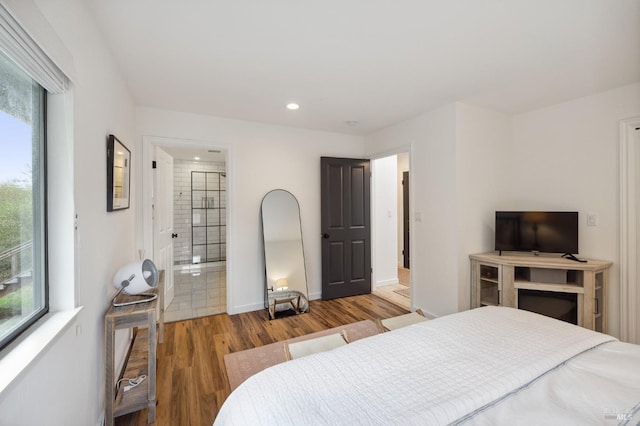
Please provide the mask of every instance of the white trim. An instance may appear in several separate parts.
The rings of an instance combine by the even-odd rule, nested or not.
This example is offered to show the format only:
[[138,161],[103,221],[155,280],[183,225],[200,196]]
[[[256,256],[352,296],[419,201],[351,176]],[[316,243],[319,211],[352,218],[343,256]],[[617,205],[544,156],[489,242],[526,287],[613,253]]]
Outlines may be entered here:
[[376,283],[376,288],[378,287],[390,285],[394,285],[399,284],[399,279],[397,278],[392,278],[390,279],[378,281]]
[[637,136],[636,128],[640,127],[640,117],[620,120],[620,274],[620,334],[621,340],[633,343],[640,343],[640,329],[638,325],[640,304],[638,300],[639,293],[638,286],[638,252],[637,248],[638,240],[637,236],[638,204],[640,200],[637,194],[638,189],[637,178],[640,171],[637,164],[638,148],[635,143]]
[[24,333],[15,341],[0,352],[0,370],[2,373],[0,376],[0,395],[37,359],[43,354],[45,350],[53,344],[57,339],[72,323],[83,308],[79,307],[72,310],[50,313],[46,315],[32,326],[30,330]]
[[[414,223],[416,193],[415,186],[416,178],[415,180],[416,161],[414,158],[414,147],[412,142],[409,148],[409,180],[410,184],[409,195],[409,220],[410,224],[409,231],[409,247],[410,253],[409,257],[414,259],[414,263],[415,265],[416,253],[416,227]],[[416,304],[415,291],[414,292],[416,280],[415,267],[411,267],[411,259],[410,261],[410,303],[411,311],[414,311],[419,308]]]
[[74,91],[72,87],[66,93],[47,96],[47,138],[49,142],[47,146],[47,165],[48,241],[47,246],[49,274],[49,306],[51,311],[61,311],[75,308],[80,305],[78,282],[78,254],[81,247],[80,243],[79,222],[85,218],[76,218],[74,186],[73,121],[73,101]]
[[[405,153],[409,154],[409,182],[414,181],[414,177],[413,142],[412,144],[399,146],[389,150],[370,154],[366,157],[371,161],[382,158]],[[414,293],[414,285],[415,281],[414,272],[415,269],[410,267],[410,311],[416,311]],[[413,212],[415,196],[415,185],[410,185],[409,196],[409,217],[411,221],[414,216]],[[375,264],[375,246],[376,242],[374,232],[371,233],[372,243],[371,251],[372,255],[372,266],[373,270],[372,279],[372,291],[375,282],[374,278],[376,269]],[[415,226],[410,226],[409,232],[410,248],[409,246],[410,253],[415,253]],[[371,222],[374,223],[374,204],[372,199],[371,206]],[[371,191],[373,195],[374,189],[372,186]]]
[[366,158],[373,160],[384,158],[391,156],[405,153],[409,153],[411,156],[412,145],[406,145],[402,146],[396,147],[392,149],[371,154]]
[[30,0],[5,0],[0,6],[0,49],[32,78],[45,88],[49,93],[63,93],[68,89],[70,77],[74,71],[73,59],[64,45],[36,5]]
[[[227,299],[226,304],[227,314],[233,314],[244,312],[244,307],[235,307],[232,302],[234,289],[232,285],[234,273],[233,254],[233,246],[236,235],[234,229],[234,205],[235,181],[233,173],[233,148],[229,145],[210,141],[143,135],[142,140],[143,182],[141,194],[142,208],[143,247],[146,253],[153,253],[153,230],[152,209],[153,197],[152,190],[153,175],[151,167],[145,165],[149,165],[154,158],[153,154],[155,146],[166,147],[216,149],[226,151],[227,195],[227,209],[226,213],[227,235],[226,248],[227,252],[226,261],[226,291]],[[262,305],[259,309],[264,309]]]
[[[319,292],[313,292],[309,293],[308,298],[310,300],[316,300],[321,299],[322,294],[319,290]],[[263,309],[265,308],[260,308]]]

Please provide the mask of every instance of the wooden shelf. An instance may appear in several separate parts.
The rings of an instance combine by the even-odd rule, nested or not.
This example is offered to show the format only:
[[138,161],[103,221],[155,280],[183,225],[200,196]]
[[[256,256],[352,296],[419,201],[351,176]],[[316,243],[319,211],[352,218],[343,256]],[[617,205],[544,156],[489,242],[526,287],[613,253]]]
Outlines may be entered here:
[[[148,423],[153,423],[155,419],[156,395],[156,344],[163,341],[164,327],[164,271],[160,271],[158,286],[150,293],[158,293],[158,298],[152,301],[126,306],[110,306],[105,316],[105,374],[106,402],[105,425],[113,425],[115,417],[148,408]],[[115,330],[128,328],[132,329],[133,337],[122,372],[116,376],[115,369]],[[146,379],[139,385],[127,391],[124,390],[129,382],[123,381],[118,389],[116,385],[117,380],[124,378],[135,378],[146,374]],[[118,295],[118,302],[131,301],[134,297],[123,295]]]
[[563,284],[543,283],[539,282],[523,281],[514,281],[514,289],[523,289],[543,291],[561,292],[570,293],[584,294],[584,288],[582,285],[569,283]]
[[[122,377],[132,378],[146,375],[149,380],[149,373],[148,369],[149,363],[149,334],[147,329],[137,329],[133,342]],[[149,399],[149,386],[144,382],[128,391],[123,390],[128,383],[122,382],[117,392],[114,404],[114,417],[116,417],[136,411],[147,407]]]

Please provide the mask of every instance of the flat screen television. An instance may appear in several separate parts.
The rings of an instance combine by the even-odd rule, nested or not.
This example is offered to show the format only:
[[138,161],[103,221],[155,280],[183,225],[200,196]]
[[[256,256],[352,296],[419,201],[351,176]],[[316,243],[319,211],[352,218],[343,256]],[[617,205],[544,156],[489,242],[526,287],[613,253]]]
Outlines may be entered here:
[[496,211],[495,220],[495,250],[500,252],[505,251],[525,251],[551,253],[578,254],[578,212],[509,211]]

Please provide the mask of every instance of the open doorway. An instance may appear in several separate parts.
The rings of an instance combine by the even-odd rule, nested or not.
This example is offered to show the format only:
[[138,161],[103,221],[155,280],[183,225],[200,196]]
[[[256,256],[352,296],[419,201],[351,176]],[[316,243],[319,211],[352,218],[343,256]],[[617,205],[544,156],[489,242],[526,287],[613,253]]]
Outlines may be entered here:
[[[165,308],[165,321],[170,322],[223,313],[227,311],[226,258],[227,234],[226,230],[227,214],[227,151],[203,146],[191,146],[185,143],[155,141],[144,149],[153,159],[155,168],[149,177],[152,196],[147,202],[151,204],[151,232],[153,260],[164,261],[165,282],[172,281],[172,298],[168,298]],[[163,250],[168,251],[167,245],[158,244],[162,239],[162,231],[170,228],[171,253],[159,255]],[[159,226],[159,221],[171,217],[171,226]],[[166,171],[169,162],[171,171]]]
[[372,207],[373,215],[372,219],[374,279],[372,285],[373,293],[409,310],[411,306],[411,282],[410,277],[409,226],[409,152],[403,152],[396,154],[372,160],[372,190],[373,198]]

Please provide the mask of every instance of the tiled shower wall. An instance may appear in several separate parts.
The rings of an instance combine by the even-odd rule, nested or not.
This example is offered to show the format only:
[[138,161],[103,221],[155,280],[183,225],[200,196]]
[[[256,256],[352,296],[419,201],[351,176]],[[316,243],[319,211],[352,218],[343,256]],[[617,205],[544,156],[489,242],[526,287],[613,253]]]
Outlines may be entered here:
[[189,264],[192,262],[191,219],[191,171],[210,172],[226,172],[226,166],[224,162],[211,162],[179,160],[174,160],[174,232],[179,235],[174,241],[174,264]]

